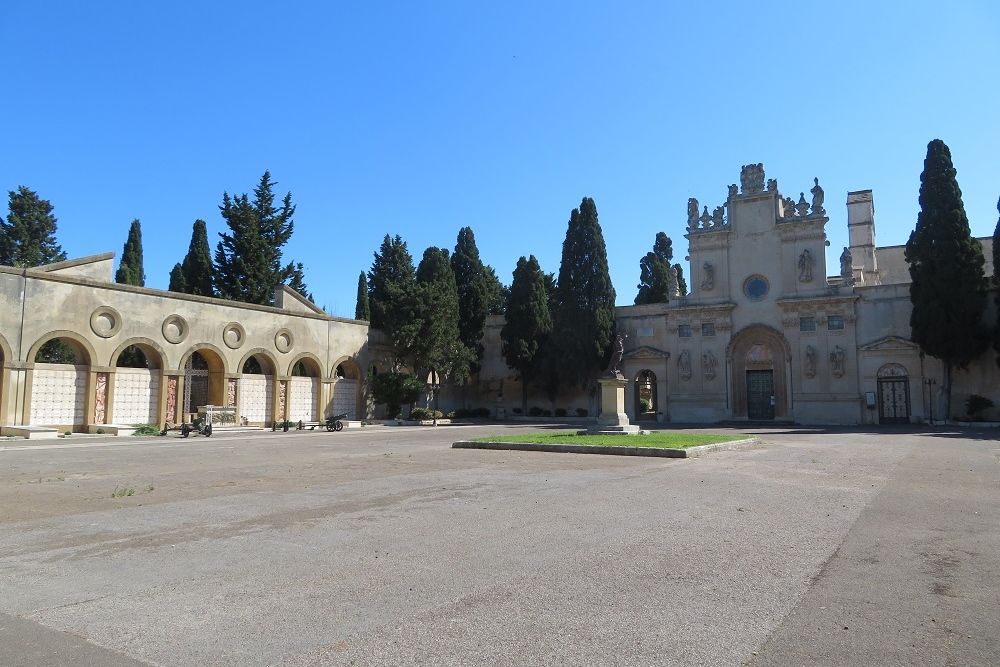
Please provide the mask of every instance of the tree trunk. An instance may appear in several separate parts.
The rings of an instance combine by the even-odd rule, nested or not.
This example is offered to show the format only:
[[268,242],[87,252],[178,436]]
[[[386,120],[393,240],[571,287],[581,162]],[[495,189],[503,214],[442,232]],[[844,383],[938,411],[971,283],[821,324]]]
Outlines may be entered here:
[[941,387],[943,403],[943,419],[946,421],[952,418],[951,413],[951,372],[952,368],[950,364],[944,363],[943,378]]

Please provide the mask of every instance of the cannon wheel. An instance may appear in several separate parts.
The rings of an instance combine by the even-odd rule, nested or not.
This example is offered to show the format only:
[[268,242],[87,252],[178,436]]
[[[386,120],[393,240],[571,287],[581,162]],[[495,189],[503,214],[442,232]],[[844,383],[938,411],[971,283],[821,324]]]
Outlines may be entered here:
[[343,428],[343,423],[339,420],[338,420],[334,423],[333,428],[333,430],[340,432]]
[[204,436],[209,437],[212,435],[213,429],[212,425],[210,424],[209,424],[205,427],[204,432]]
[[186,423],[184,423],[181,429],[183,437],[188,438],[191,432],[191,426]]
[[331,420],[327,420],[326,425],[326,429],[328,432],[332,432],[336,430],[337,430],[335,422]]

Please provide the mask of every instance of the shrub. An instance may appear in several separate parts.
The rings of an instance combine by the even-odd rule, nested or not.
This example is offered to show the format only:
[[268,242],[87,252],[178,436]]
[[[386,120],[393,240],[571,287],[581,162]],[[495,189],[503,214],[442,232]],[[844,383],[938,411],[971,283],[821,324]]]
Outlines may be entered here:
[[588,416],[588,410],[583,408],[576,408],[576,412],[578,416],[582,418]]
[[529,416],[536,417],[542,416],[543,412],[542,408],[536,406],[532,406],[529,410]]
[[981,412],[994,406],[994,402],[989,398],[976,394],[972,394],[967,398],[965,406],[967,414],[971,417],[976,417]]
[[567,410],[564,408],[556,408],[554,412],[555,416],[558,417],[566,417],[567,415]]
[[640,412],[647,413],[651,411],[652,407],[651,401],[646,398],[640,398],[639,401],[640,408]]
[[475,412],[474,416],[480,418],[487,418],[491,416],[491,412],[489,408],[481,407],[475,409],[474,412]]
[[439,419],[443,417],[443,412],[432,410],[420,407],[415,407],[411,410],[409,419],[418,421],[438,418]]
[[96,435],[97,434],[101,435],[106,433],[105,429],[103,427],[99,427],[96,431]]
[[544,409],[542,412],[542,416],[547,417],[551,417],[552,415],[552,411],[548,409]]
[[160,435],[161,430],[156,424],[134,424],[135,430],[133,433],[134,436],[145,436]]
[[521,407],[514,407],[516,408],[512,408],[512,412],[517,415],[521,415],[523,411]]

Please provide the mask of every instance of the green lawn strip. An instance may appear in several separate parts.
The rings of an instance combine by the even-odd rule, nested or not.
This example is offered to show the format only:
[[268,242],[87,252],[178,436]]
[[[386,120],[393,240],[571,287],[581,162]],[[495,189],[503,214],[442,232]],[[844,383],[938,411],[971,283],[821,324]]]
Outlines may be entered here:
[[692,447],[748,439],[747,435],[726,435],[698,433],[655,432],[649,434],[617,435],[579,434],[575,432],[560,432],[496,436],[470,439],[474,442],[497,442],[547,444],[561,444],[585,446],[610,446],[673,449],[686,449]]

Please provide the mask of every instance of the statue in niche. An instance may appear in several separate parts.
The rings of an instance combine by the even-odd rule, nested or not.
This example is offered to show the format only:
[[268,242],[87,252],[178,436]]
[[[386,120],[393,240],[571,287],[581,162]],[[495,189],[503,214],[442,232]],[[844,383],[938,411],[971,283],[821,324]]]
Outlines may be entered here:
[[805,217],[808,213],[809,205],[804,198],[804,192],[800,192],[800,198],[798,202],[795,206],[795,208],[799,217]]
[[724,206],[719,206],[714,209],[712,215],[711,223],[713,227],[718,226],[724,226]]
[[844,351],[838,344],[830,354],[831,371],[835,377],[842,377],[844,373]]
[[767,191],[772,192],[777,192],[778,188],[777,180],[772,178],[767,180]]
[[701,227],[708,227],[711,220],[711,217],[707,209],[707,205],[706,205],[701,216],[699,220],[701,224]]
[[685,380],[690,379],[692,374],[690,356],[689,351],[685,349],[681,353],[678,359],[678,366],[681,377]]
[[810,282],[813,280],[812,271],[814,260],[809,250],[805,249],[799,257],[797,265],[799,272],[799,282]]
[[812,214],[820,216],[826,215],[823,206],[825,196],[823,188],[818,184],[818,176],[814,180],[814,186],[810,191],[812,195]]
[[672,298],[680,296],[679,291],[679,281],[678,279],[677,266],[671,265],[668,270],[667,278],[668,282],[668,295]]
[[709,291],[713,289],[714,285],[714,268],[712,264],[707,261],[703,265],[703,278],[701,285],[702,290]]
[[783,200],[783,218],[790,218],[796,215],[795,205],[795,201],[790,197],[788,197]]
[[698,227],[698,215],[699,203],[697,199],[689,197],[687,210],[688,220],[688,229],[694,229]]
[[728,187],[728,195],[730,198],[738,196],[738,186],[735,184],[730,184]]
[[840,257],[841,273],[841,277],[845,285],[854,285],[853,272],[853,263],[852,256],[848,247],[844,247],[843,253]]
[[702,356],[703,369],[705,378],[710,380],[715,377],[716,358],[714,356],[711,351],[705,351]]
[[741,180],[742,194],[755,194],[764,191],[764,179],[765,175],[762,162],[756,164],[744,165],[741,170]]
[[813,378],[816,373],[816,350],[811,346],[807,346],[805,353],[805,359],[804,370],[806,377]]

